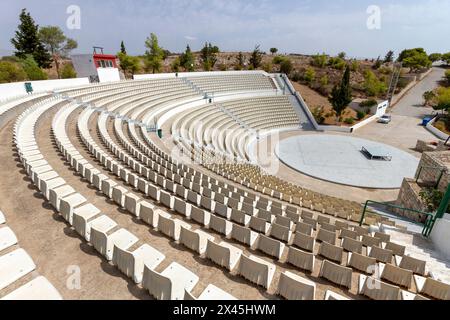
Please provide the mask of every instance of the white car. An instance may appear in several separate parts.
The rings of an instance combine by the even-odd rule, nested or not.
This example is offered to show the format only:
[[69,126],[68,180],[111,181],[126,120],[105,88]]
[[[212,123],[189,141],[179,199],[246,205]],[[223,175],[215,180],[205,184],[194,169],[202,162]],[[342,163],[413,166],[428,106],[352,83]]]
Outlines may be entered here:
[[391,122],[391,115],[386,114],[382,116],[378,119],[378,121],[376,122],[380,123],[387,124]]

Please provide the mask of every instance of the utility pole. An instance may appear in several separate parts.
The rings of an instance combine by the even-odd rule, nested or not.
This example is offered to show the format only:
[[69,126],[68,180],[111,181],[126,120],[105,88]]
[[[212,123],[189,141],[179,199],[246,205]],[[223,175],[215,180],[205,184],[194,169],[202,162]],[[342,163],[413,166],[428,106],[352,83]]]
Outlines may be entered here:
[[386,98],[389,103],[389,107],[391,104],[391,102],[398,84],[398,82],[402,68],[402,62],[398,62],[393,64],[393,70],[392,75],[390,81],[389,87]]

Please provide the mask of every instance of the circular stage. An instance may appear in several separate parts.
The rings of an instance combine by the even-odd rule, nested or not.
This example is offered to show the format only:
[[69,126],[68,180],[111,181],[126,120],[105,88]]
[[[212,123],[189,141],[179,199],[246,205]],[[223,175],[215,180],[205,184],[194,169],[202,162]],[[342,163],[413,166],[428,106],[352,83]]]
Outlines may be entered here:
[[380,143],[353,137],[336,135],[319,135],[301,135],[282,140],[275,148],[278,158],[285,164],[295,170],[312,177],[336,183],[359,187],[382,189],[391,189],[400,188],[404,177],[413,178],[417,169],[419,160],[406,152],[390,146]]

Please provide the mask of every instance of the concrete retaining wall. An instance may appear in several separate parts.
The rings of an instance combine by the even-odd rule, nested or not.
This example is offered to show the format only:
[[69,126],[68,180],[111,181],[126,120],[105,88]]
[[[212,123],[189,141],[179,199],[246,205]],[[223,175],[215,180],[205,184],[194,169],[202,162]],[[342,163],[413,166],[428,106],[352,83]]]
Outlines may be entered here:
[[14,97],[26,95],[25,83],[28,82],[32,83],[33,92],[36,93],[51,91],[57,89],[80,86],[89,84],[89,78],[76,78],[74,79],[45,80],[33,81],[26,81],[10,83],[0,84],[0,101],[3,100]]

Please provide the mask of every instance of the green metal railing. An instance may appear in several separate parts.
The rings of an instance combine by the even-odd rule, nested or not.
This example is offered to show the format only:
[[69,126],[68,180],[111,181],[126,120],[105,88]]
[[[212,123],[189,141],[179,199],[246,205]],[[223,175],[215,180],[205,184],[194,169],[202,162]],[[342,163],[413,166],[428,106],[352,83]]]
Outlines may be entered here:
[[[419,210],[411,209],[399,206],[384,202],[379,202],[371,200],[367,200],[365,203],[359,224],[361,226],[363,223],[369,204],[376,204],[385,206],[391,208],[423,215],[427,217],[424,223],[422,223],[412,220],[405,218],[407,217],[399,216],[399,218],[418,224],[423,225],[422,234],[425,237],[429,237],[430,234],[435,222],[435,218],[434,214],[425,212]],[[374,212],[370,213],[381,215],[381,214]]]
[[438,187],[441,180],[443,176],[446,169],[446,168],[434,166],[420,166],[418,172],[417,171],[417,176],[415,180],[416,182],[417,183],[420,178],[421,172],[422,174],[423,169],[436,169],[440,170],[440,173],[436,182],[435,187],[436,188]]

